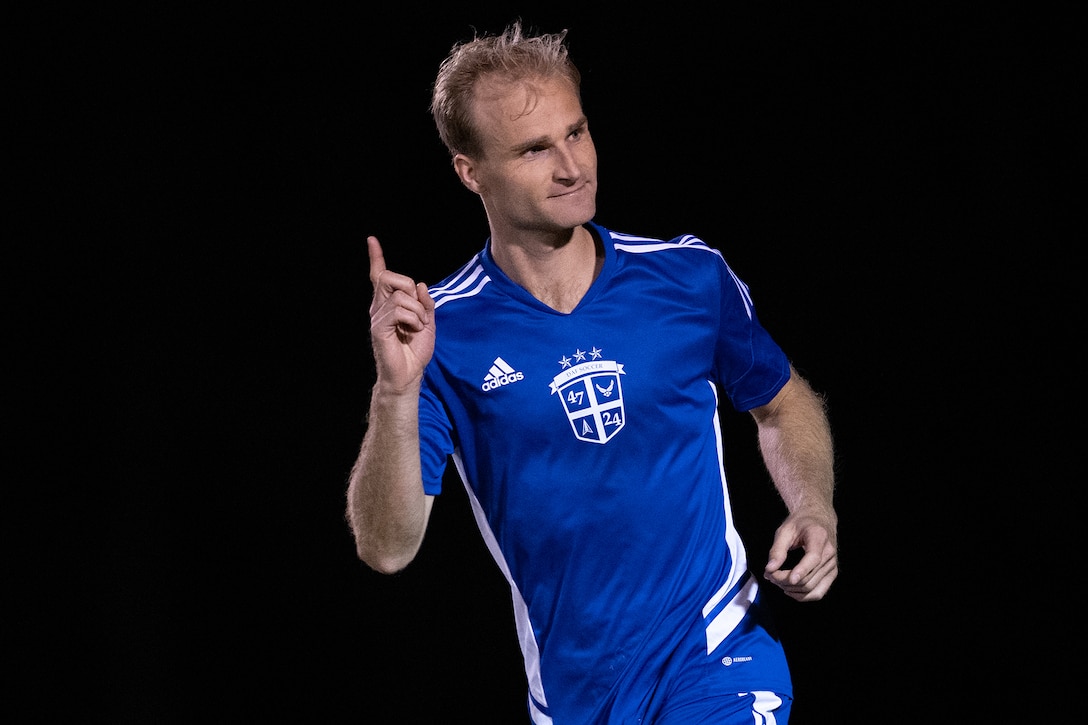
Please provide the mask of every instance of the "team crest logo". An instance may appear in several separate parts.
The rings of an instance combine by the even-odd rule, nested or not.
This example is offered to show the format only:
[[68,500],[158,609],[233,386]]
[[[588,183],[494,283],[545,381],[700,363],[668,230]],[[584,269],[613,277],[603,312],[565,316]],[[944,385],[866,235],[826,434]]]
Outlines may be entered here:
[[624,427],[625,415],[620,377],[625,374],[621,363],[601,359],[601,349],[593,348],[588,352],[578,350],[570,357],[564,356],[559,362],[563,369],[550,384],[552,394],[559,394],[574,434],[578,439],[589,442],[604,444]]

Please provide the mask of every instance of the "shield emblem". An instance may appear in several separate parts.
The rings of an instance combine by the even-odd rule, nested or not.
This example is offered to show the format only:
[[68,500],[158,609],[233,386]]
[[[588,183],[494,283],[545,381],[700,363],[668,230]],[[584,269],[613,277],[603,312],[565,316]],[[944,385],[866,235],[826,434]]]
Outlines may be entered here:
[[604,444],[624,427],[625,415],[620,377],[624,374],[622,366],[614,361],[602,361],[598,360],[577,365],[565,370],[554,378],[550,386],[552,394],[559,394],[574,434],[578,439],[589,442]]

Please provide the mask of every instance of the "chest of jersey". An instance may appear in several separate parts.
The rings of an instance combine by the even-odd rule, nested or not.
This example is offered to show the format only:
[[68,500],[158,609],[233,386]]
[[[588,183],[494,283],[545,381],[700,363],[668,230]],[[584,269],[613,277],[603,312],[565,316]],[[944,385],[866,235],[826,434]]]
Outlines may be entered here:
[[[455,420],[461,418],[460,435],[468,426],[479,440],[523,439],[531,446],[577,443],[582,446],[610,446],[624,435],[684,435],[683,426],[691,424],[691,408],[715,404],[707,381],[713,374],[716,323],[694,296],[657,298],[606,291],[586,306],[565,315],[517,306],[491,306],[487,311],[460,317],[439,329],[440,349],[436,355]],[[646,289],[641,285],[627,284],[634,291]]]

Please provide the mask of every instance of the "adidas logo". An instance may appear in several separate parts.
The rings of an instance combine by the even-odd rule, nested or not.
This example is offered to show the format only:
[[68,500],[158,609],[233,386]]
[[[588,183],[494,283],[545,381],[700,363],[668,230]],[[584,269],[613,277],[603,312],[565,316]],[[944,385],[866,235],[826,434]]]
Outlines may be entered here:
[[481,387],[485,391],[489,391],[524,379],[524,373],[517,371],[500,357],[496,357]]

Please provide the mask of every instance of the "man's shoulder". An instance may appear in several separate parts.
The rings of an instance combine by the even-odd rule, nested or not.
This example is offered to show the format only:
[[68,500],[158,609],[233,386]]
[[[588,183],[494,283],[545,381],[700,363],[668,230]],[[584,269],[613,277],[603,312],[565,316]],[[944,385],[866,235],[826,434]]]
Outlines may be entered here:
[[683,234],[672,237],[649,235],[644,235],[618,231],[595,224],[596,228],[603,239],[610,240],[613,246],[620,252],[640,254],[671,250],[687,249],[705,251],[720,255],[718,251],[694,234]]
[[478,253],[442,280],[428,289],[435,302],[437,309],[452,301],[471,299],[483,292],[491,281],[481,260],[481,255]]

